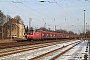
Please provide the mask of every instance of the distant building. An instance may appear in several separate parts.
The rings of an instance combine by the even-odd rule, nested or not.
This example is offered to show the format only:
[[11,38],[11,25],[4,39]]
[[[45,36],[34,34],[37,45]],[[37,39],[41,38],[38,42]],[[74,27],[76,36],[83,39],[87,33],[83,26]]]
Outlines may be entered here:
[[19,23],[19,21],[13,18],[12,19],[8,19],[10,20],[6,23],[5,23],[3,27],[5,27],[2,29],[4,29],[3,33],[5,34],[3,34],[4,38],[9,38],[13,37],[18,38],[24,38],[25,28],[24,29],[24,24]]

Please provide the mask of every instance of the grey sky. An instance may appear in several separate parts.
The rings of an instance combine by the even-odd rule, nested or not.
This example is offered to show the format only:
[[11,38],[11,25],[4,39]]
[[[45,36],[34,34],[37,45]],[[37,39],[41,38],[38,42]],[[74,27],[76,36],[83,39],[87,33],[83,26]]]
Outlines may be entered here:
[[[38,27],[43,27],[46,22],[46,28],[50,28],[49,27],[53,30],[55,29],[54,25],[55,27],[55,24],[57,29],[64,29],[69,31],[70,30],[71,30],[78,33],[79,32],[81,31],[82,33],[83,29],[83,25],[84,15],[84,11],[83,11],[85,8],[86,12],[86,22],[89,27],[86,28],[90,29],[90,19],[89,21],[90,17],[89,18],[90,14],[90,3],[89,1],[81,0],[44,0],[47,2],[39,2],[39,0],[0,0],[0,8],[4,13],[6,16],[7,14],[10,15],[12,17],[17,16],[15,15],[20,15],[22,19],[23,20],[25,25],[29,25],[29,18],[32,18],[31,26],[35,27],[33,28]],[[19,3],[16,3],[17,1]],[[15,3],[13,3],[14,1]],[[58,3],[55,3],[56,2]]]

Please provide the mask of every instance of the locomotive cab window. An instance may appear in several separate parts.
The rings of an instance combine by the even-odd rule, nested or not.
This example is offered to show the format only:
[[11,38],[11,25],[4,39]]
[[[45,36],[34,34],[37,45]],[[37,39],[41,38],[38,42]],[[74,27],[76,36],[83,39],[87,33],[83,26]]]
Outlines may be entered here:
[[31,31],[26,33],[29,35],[33,35],[33,32]]

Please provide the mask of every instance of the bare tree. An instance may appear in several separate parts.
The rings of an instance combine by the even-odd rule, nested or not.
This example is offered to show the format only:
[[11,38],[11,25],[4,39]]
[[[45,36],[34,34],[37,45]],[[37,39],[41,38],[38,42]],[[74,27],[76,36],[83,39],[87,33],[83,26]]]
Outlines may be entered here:
[[14,18],[19,21],[19,23],[23,24],[24,23],[19,15],[15,16]]
[[6,19],[8,22],[11,18],[11,16],[10,15],[6,15]]
[[48,30],[44,27],[41,27],[40,30],[46,31]]
[[56,30],[56,32],[61,33],[69,33],[65,30],[61,29],[60,30]]
[[2,13],[0,9],[0,26],[3,26],[6,21],[6,17],[3,13],[3,11]]
[[70,34],[74,34],[74,32],[72,31],[67,32]]

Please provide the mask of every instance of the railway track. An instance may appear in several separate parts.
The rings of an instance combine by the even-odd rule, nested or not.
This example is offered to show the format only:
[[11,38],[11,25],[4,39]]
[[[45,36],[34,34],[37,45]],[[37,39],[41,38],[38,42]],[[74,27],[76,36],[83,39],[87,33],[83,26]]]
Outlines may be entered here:
[[[12,58],[13,59],[13,58],[16,59],[16,60],[20,58],[25,57],[25,55],[24,56],[22,56],[23,54],[21,54],[21,56],[18,57],[15,56],[15,57],[11,57],[12,56],[12,54],[14,55],[14,54],[17,55],[18,54],[20,55],[19,53],[21,52],[22,53],[26,51],[26,56],[31,55],[33,56],[27,59],[33,60],[33,59],[41,59],[41,57],[38,56],[42,56],[43,57],[44,55],[46,55],[50,53],[52,54],[51,52],[54,52],[55,53],[54,51],[58,51],[61,50],[69,46],[69,45],[72,46],[72,44],[76,43],[75,44],[78,43],[78,41],[75,41],[73,42],[73,41],[64,42],[64,41],[63,42],[44,43],[44,44],[37,44],[37,45],[28,45],[28,46],[13,47],[13,48],[2,49],[2,50],[0,50],[0,59],[6,59],[6,60],[9,60],[9,57],[10,57],[10,59]],[[27,53],[27,51],[30,51],[30,54],[29,54],[29,52]],[[42,50],[43,52],[42,54],[40,54]],[[45,51],[48,50],[47,52],[44,52]],[[56,47],[53,49],[53,47]],[[36,54],[38,54],[37,56]],[[52,49],[50,50],[50,49]],[[18,58],[16,59],[16,58]],[[48,49],[49,49],[49,50]],[[39,52],[40,52],[40,53]],[[38,57],[39,57],[39,58]],[[7,59],[6,58],[7,58]]]
[[16,47],[6,49],[2,49],[0,52],[0,57],[12,54],[18,53],[30,50],[41,48],[49,46],[54,45],[54,43],[50,44],[51,43],[47,43],[45,44],[41,44],[29,46]]
[[69,44],[59,48],[52,51],[46,53],[38,56],[31,59],[29,60],[47,60],[45,59],[50,60],[54,60],[68,51],[78,44],[82,42],[75,42],[70,44]]
[[[20,44],[17,43],[18,44],[14,43],[15,45],[11,45],[11,44],[6,46],[2,46],[0,51],[0,57],[2,57],[2,56],[11,55],[11,54],[20,53],[20,52],[28,51],[28,50],[34,50],[34,49],[43,48],[44,47],[55,45],[57,43],[57,44],[63,43],[64,41],[60,41],[61,42],[53,41],[53,42],[47,42],[47,41],[43,42],[44,44],[41,43],[39,42],[35,42],[32,44],[31,42],[26,44],[25,42],[24,44],[21,44],[22,42]],[[25,44],[26,46],[24,46]],[[4,48],[3,50],[2,48]],[[20,45],[22,45],[20,46]],[[5,48],[5,47],[7,47]],[[10,47],[8,48],[8,47]],[[31,43],[31,44],[30,43]],[[36,45],[35,45],[36,44]],[[30,45],[31,45],[31,46]],[[14,47],[15,46],[15,47]],[[16,47],[17,46],[17,47]],[[19,47],[18,46],[19,46]]]
[[67,42],[71,40],[45,40],[43,41],[32,41],[20,42],[7,43],[0,43],[0,49],[4,49],[9,48],[22,46],[31,45],[39,44],[48,43],[58,42],[58,41],[62,42],[66,41]]

